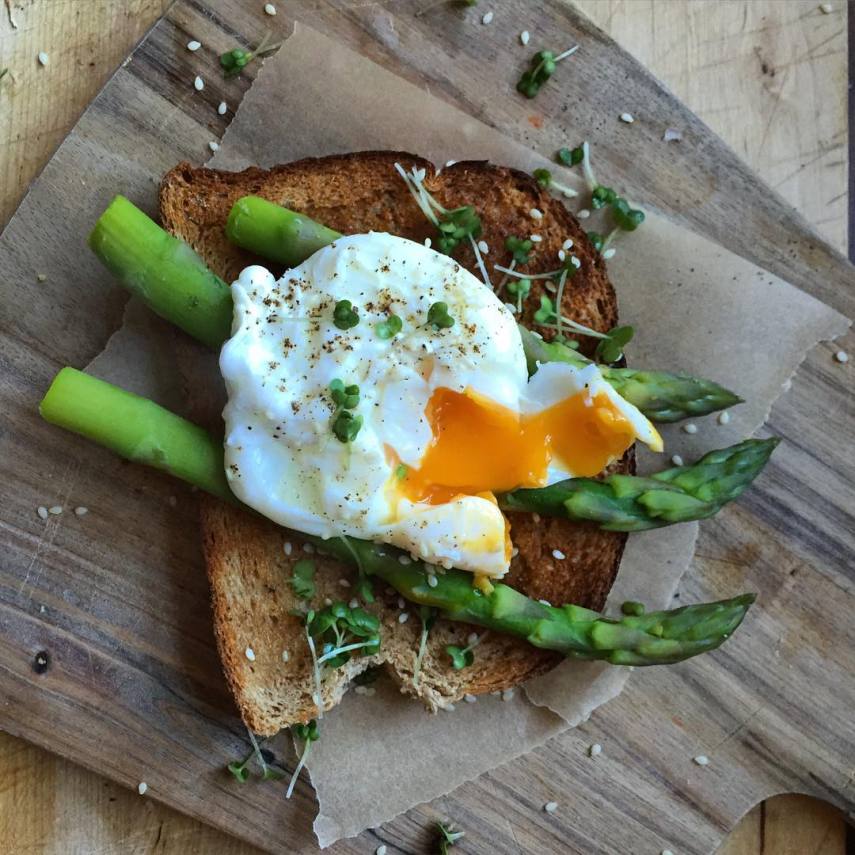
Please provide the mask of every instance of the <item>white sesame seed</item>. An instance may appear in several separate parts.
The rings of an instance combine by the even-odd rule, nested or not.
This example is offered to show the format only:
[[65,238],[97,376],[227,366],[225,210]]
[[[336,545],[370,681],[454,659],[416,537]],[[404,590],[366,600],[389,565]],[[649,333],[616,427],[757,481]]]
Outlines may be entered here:
[[835,353],[834,357],[837,362],[843,364],[849,362],[849,356],[847,352],[842,350],[840,350]]
[[489,254],[489,247],[485,240],[481,240],[477,243],[479,251],[483,254]]
[[429,587],[435,587],[439,584],[435,574],[427,574],[427,582]]
[[634,117],[629,112],[624,112],[619,117],[621,121],[625,123],[630,124],[634,122]]
[[426,247],[430,248],[432,244],[432,241],[430,237],[426,237],[424,243],[425,247]]
[[532,208],[529,213],[530,217],[537,220],[542,219],[543,213],[537,208]]
[[590,217],[590,210],[586,209],[581,209],[577,215],[578,219],[586,219]]
[[324,605],[327,606],[331,606],[332,604],[332,599],[328,597],[327,596],[324,600]]
[[521,31],[519,38],[522,45],[526,45],[529,43],[530,35],[528,31]]
[[512,549],[512,557],[517,557],[519,554],[519,548],[514,546]]
[[478,640],[478,634],[472,631],[467,637],[467,645],[471,646],[475,644]]
[[313,545],[309,543],[304,543],[302,547],[303,552],[308,554],[312,554],[316,551]]
[[512,687],[507,689],[503,690],[501,696],[503,701],[508,701],[514,698],[515,691]]
[[247,647],[245,651],[246,658],[250,661],[255,661],[256,656],[254,651],[251,647]]
[[446,161],[445,166],[447,168],[452,166],[458,161],[454,160],[450,160]]
[[615,248],[607,248],[602,254],[603,258],[607,260],[613,258],[616,253]]
[[46,612],[46,607],[45,605],[41,605],[39,610],[42,614]]
[[283,650],[281,654],[281,658],[283,662],[288,662],[290,658],[290,654],[288,650]]
[[543,605],[547,606],[551,606],[551,602],[545,599],[541,599],[537,601]]
[[147,782],[139,782],[137,789],[139,794],[144,795],[148,788]]
[[573,239],[567,238],[562,245],[562,250],[567,250],[571,249],[574,245]]
[[62,514],[63,510],[62,506],[57,505],[51,506],[48,510],[49,514],[54,515],[58,515]]
[[40,518],[44,520],[48,519],[48,509],[44,506],[39,506],[37,509],[37,513]]
[[833,7],[831,3],[828,2],[820,4],[819,8],[823,14],[831,14],[833,11]]
[[722,411],[717,418],[718,424],[722,425],[726,425],[731,421],[731,417],[729,411]]
[[359,602],[357,598],[352,598],[349,603],[349,608],[353,609],[357,608],[359,606]]
[[357,685],[354,690],[355,694],[360,695],[365,695],[366,693],[367,687],[363,685]]
[[559,250],[558,250],[557,254],[559,261],[563,262],[566,258],[566,254],[565,250],[561,249]]
[[385,844],[381,844],[381,845],[377,847],[375,851],[375,855],[386,855],[387,851],[387,848]]
[[531,515],[532,520],[535,524],[539,524],[541,522],[541,518],[539,514],[535,512],[536,513],[532,513],[532,517]]
[[194,52],[198,50],[202,46],[200,42],[196,40],[192,40],[187,43],[186,47],[188,51]]
[[49,55],[43,51],[38,53],[38,61],[41,66],[47,66],[49,62]]
[[406,566],[411,564],[412,560],[406,555],[401,554],[398,559],[400,564]]
[[194,80],[194,87],[196,91],[202,91],[205,85],[203,80],[200,76],[196,76]]
[[566,557],[565,553],[558,549],[552,549],[552,556],[557,560],[564,560]]
[[444,712],[453,712],[455,709],[455,705],[451,703],[449,703],[442,707],[442,708]]
[[594,743],[589,747],[588,752],[589,756],[593,758],[601,754],[602,752],[602,747],[599,743]]
[[338,580],[341,587],[348,588],[352,585],[351,584],[348,579],[342,578]]
[[676,141],[682,141],[682,134],[679,130],[672,128],[667,128],[663,135],[663,141],[667,142]]
[[222,100],[219,104],[217,108],[217,112],[220,116],[225,115],[228,109],[226,102]]
[[403,612],[399,614],[398,619],[398,623],[402,624],[406,623],[409,618],[409,613],[407,612]]
[[688,423],[682,426],[683,431],[688,434],[696,434],[698,430],[697,426],[693,423]]
[[47,279],[47,275],[43,273],[39,273],[38,275],[37,273],[37,281],[41,283],[46,281]]
[[489,25],[493,21],[494,15],[493,11],[489,11],[483,15],[481,20],[483,25]]
[[673,852],[669,849],[663,849],[660,854],[661,855],[673,855]]
[[543,804],[543,809],[546,813],[553,814],[557,811],[558,806],[557,802],[551,801]]
[[215,141],[211,141],[207,144],[212,152],[216,152],[219,148],[219,143]]
[[84,506],[79,506],[74,509],[75,516],[76,515],[79,517],[85,516],[88,512],[88,508]]
[[534,243],[538,243],[542,241],[542,236],[539,234],[530,234],[529,239]]
[[274,17],[277,13],[275,6],[271,3],[267,3],[264,7],[264,10],[266,14]]
[[464,697],[464,701],[469,704],[474,703],[477,701],[477,696],[472,694],[465,694]]
[[683,466],[684,462],[682,457],[678,454],[674,454],[671,458],[671,463],[675,466]]
[[709,765],[709,758],[705,755],[698,755],[693,758],[693,762],[699,766],[705,766]]

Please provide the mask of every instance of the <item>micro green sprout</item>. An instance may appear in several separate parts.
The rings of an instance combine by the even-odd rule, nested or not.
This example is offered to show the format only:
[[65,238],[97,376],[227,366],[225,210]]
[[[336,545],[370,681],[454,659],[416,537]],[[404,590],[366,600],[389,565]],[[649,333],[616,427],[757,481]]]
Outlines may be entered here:
[[467,646],[462,647],[455,645],[447,645],[445,649],[451,660],[452,667],[456,670],[461,670],[473,664],[474,660],[474,649],[481,641],[487,633],[483,633],[475,637]]
[[227,51],[220,55],[219,61],[226,78],[236,76],[253,60],[273,52],[278,49],[282,42],[269,45],[270,33],[266,33],[260,44],[254,50],[248,51],[241,48],[237,48]]
[[286,799],[290,799],[292,795],[297,779],[307,760],[312,743],[316,741],[320,736],[316,719],[313,719],[306,724],[301,724],[293,725],[291,728],[295,737],[303,741],[303,748],[297,765],[292,775],[286,794]]
[[548,190],[553,190],[561,193],[566,197],[570,198],[577,197],[579,193],[568,186],[555,181],[550,170],[543,168],[534,169],[533,176],[541,187]]
[[530,292],[531,288],[531,281],[527,279],[513,280],[507,284],[507,289],[509,293],[516,298],[516,309],[518,315],[522,312],[522,304]]
[[454,318],[449,313],[447,302],[441,301],[437,301],[429,307],[427,319],[427,324],[433,326],[436,330],[447,329],[453,327],[455,322]]
[[437,614],[436,609],[423,605],[419,607],[419,614],[422,625],[418,650],[417,651],[413,674],[413,686],[417,688],[419,684],[420,673],[422,664],[426,651],[428,635],[436,620]]
[[530,62],[530,66],[522,75],[517,85],[517,91],[529,98],[534,98],[538,93],[543,85],[552,75],[556,69],[557,63],[570,56],[578,50],[578,45],[576,45],[557,55],[551,51],[545,50],[536,52]]
[[572,149],[564,148],[559,149],[556,153],[556,160],[563,165],[569,167],[575,166],[582,162],[584,155],[582,146],[580,145]]
[[341,330],[348,330],[358,325],[359,321],[358,309],[354,307],[350,300],[344,299],[336,302],[333,312],[333,322],[336,327]]
[[336,406],[331,423],[332,432],[340,442],[347,443],[352,442],[358,434],[363,423],[363,417],[351,411],[358,406],[360,397],[358,384],[345,385],[343,381],[337,378],[332,380],[329,387],[332,400]]
[[395,314],[391,314],[383,321],[375,324],[375,330],[378,338],[385,340],[391,339],[402,330],[403,322],[401,318]]
[[314,582],[315,566],[314,562],[308,559],[301,559],[295,563],[292,572],[292,577],[288,580],[297,597],[304,600],[308,600],[315,596],[315,587]]
[[440,823],[437,823],[437,829],[439,836],[439,851],[440,855],[448,855],[448,849],[456,844],[466,833],[455,829],[452,823]]

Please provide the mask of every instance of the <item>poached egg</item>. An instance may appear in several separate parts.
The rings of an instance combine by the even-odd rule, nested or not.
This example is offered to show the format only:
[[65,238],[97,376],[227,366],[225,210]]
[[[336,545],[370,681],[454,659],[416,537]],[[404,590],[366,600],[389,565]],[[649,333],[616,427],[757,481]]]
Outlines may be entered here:
[[[650,422],[607,384],[594,363],[581,369],[562,363],[546,363],[529,379],[515,317],[487,286],[451,258],[417,243],[382,232],[341,237],[277,279],[262,266],[247,267],[232,286],[234,313],[232,336],[221,351],[220,367],[227,386],[225,464],[231,488],[239,499],[282,526],[325,538],[346,535],[392,544],[427,562],[499,578],[507,572],[512,554],[508,523],[496,504],[495,493],[522,487],[544,486],[566,478],[597,475],[637,439],[660,451],[663,443]],[[340,410],[330,392],[333,381],[359,386],[358,403],[350,412],[363,420],[353,440],[342,443],[331,427]],[[342,330],[334,321],[335,305],[349,299],[359,316],[356,325]],[[445,302],[454,324],[441,329],[427,320],[431,305]],[[377,328],[393,314],[402,320],[400,331],[385,338]]]

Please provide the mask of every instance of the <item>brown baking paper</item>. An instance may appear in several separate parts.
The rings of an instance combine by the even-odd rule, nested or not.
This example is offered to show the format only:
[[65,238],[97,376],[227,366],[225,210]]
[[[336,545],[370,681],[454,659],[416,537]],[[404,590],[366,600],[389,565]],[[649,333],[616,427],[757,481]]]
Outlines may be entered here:
[[[700,374],[717,380],[741,394],[747,402],[734,410],[731,423],[721,427],[714,416],[698,420],[695,435],[666,427],[667,454],[652,463],[663,467],[674,452],[689,458],[755,432],[809,348],[846,330],[847,320],[822,303],[729,252],[656,216],[649,216],[642,229],[621,239],[608,266],[620,300],[621,320],[637,327],[628,355],[633,364]],[[596,707],[620,693],[630,671],[594,663],[567,662],[504,700],[490,695],[434,716],[384,683],[372,697],[351,695],[323,719],[323,736],[314,746],[308,767],[321,805],[314,826],[321,847],[388,820],[412,806],[438,796],[585,720]],[[540,166],[557,167],[494,130],[301,24],[275,57],[266,61],[210,164],[225,169],[272,165],[303,157],[370,149],[414,151],[440,165],[451,159],[487,159],[528,171]],[[631,536],[609,606],[631,597],[657,607],[669,605],[678,581],[692,559],[697,523]],[[136,390],[170,400],[177,390],[156,388],[157,366],[178,348],[188,349],[135,307],[129,307],[124,326],[91,368],[112,380],[133,377]],[[152,369],[150,378],[140,376],[143,364]],[[560,177],[568,183],[580,183],[569,173]],[[212,361],[193,370],[211,372]]]

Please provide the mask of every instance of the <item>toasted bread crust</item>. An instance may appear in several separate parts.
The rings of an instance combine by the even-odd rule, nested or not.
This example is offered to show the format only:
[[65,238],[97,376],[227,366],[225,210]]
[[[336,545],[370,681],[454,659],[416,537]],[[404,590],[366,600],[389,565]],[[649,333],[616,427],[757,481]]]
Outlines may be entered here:
[[[558,266],[557,252],[569,237],[582,266],[566,287],[562,306],[564,314],[601,332],[617,324],[617,302],[602,261],[575,218],[526,174],[484,162],[459,162],[437,174],[432,164],[414,155],[396,152],[363,152],[322,158],[311,158],[265,170],[252,168],[233,174],[180,164],[164,176],[159,194],[164,228],[188,242],[221,277],[231,282],[247,264],[261,261],[228,243],[223,230],[231,205],[243,195],[254,194],[302,212],[345,234],[381,230],[419,241],[435,234],[394,169],[394,162],[425,169],[427,188],[447,209],[474,203],[482,220],[482,238],[490,249],[488,270],[496,263],[508,266],[511,255],[503,248],[506,236],[541,235],[529,272],[552,270]],[[289,613],[300,605],[287,583],[294,562],[305,555],[299,536],[208,497],[202,501],[202,526],[205,557],[211,584],[215,632],[226,675],[246,724],[259,734],[271,734],[289,724],[316,716],[311,664],[302,619]],[[466,695],[502,690],[553,667],[561,657],[513,638],[490,634],[480,641],[473,666],[454,672],[444,651],[447,644],[464,644],[474,628],[441,620],[431,629],[418,683],[414,686],[413,671],[421,627],[415,608],[403,624],[397,594],[381,592],[372,608],[382,621],[382,647],[376,657],[356,659],[324,678],[324,707],[336,704],[356,673],[381,662],[406,693],[419,697],[432,709],[449,705]],[[512,514],[512,539],[519,550],[506,581],[532,597],[556,603],[570,602],[601,610],[616,575],[626,536],[570,521]],[[350,568],[316,553],[317,606],[326,598],[348,600],[351,595],[341,580],[353,580]],[[531,323],[544,282],[535,280],[522,318]],[[479,276],[471,247],[461,245],[454,257]],[[629,452],[613,469],[634,472],[634,457]],[[579,342],[583,350],[591,346],[590,339]]]

